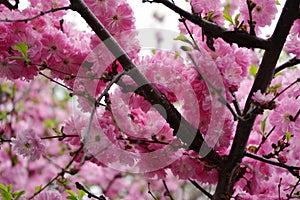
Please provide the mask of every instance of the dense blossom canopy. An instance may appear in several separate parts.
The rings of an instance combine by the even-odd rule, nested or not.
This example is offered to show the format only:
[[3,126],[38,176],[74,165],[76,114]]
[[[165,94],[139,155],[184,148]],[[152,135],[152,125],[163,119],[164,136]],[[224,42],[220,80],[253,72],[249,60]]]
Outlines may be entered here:
[[[167,50],[154,44],[150,51],[144,49],[135,24],[134,11],[126,0],[29,0],[30,5],[22,10],[18,8],[19,1],[14,2],[3,0],[0,4],[0,193],[2,199],[80,199],[84,196],[100,199],[203,199],[205,194],[209,199],[292,199],[300,197],[300,157],[300,70],[298,65],[300,60],[300,37],[299,0],[280,2],[273,0],[190,0],[190,10],[182,10],[169,0],[156,0],[150,1],[167,7],[180,15],[178,37],[172,39],[175,46]],[[73,12],[78,12],[91,28],[86,31],[79,31],[63,17]],[[266,33],[266,26],[276,24],[275,33]],[[281,14],[279,22],[275,21],[276,16]],[[165,39],[157,38],[157,45]]]

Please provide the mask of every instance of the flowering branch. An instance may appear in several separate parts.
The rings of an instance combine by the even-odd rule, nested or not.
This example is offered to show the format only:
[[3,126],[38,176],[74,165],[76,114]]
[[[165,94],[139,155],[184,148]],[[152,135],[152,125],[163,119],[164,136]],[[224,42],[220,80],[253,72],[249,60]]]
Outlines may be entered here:
[[299,187],[300,183],[300,179],[298,179],[296,183],[293,187],[293,188],[290,193],[291,194],[287,195],[288,199],[296,198],[298,197],[294,197],[293,194],[295,191],[298,185]]
[[271,130],[265,135],[263,135],[262,139],[259,145],[255,150],[255,153],[257,153],[260,149],[262,145],[263,143],[264,145],[264,143],[271,134],[275,129],[275,126],[273,126]]
[[122,177],[122,175],[123,174],[119,173],[115,175],[112,180],[111,179],[106,188],[106,189],[103,190],[103,193],[105,196],[113,184],[116,180],[117,179]]
[[255,33],[255,29],[254,31],[255,27],[255,23],[252,18],[252,12],[256,5],[255,4],[255,3],[250,0],[247,0],[247,4],[249,15],[249,21],[248,21],[250,28],[250,35],[256,36],[254,35],[256,35]]
[[300,78],[297,79],[285,88],[280,92],[276,94],[274,98],[269,102],[271,102],[275,101],[276,97],[277,98],[286,91],[294,85],[299,82],[300,82]]
[[213,196],[202,187],[195,181],[191,179],[188,180],[198,189],[210,199],[212,199]]
[[16,0],[15,3],[15,5],[13,5],[7,0],[0,0],[0,4],[2,4],[6,6],[7,8],[11,10],[18,9],[19,1],[20,0]]
[[37,18],[49,13],[53,13],[58,11],[71,9],[71,7],[69,6],[64,6],[66,7],[54,8],[53,8],[44,12],[42,11],[41,10],[40,14],[36,15],[35,16],[23,19],[18,19],[14,20],[10,19],[0,19],[0,22],[23,22],[27,23],[29,21]]
[[88,198],[92,198],[92,197],[99,200],[106,200],[106,198],[102,195],[99,196],[99,197],[95,195],[90,192],[82,185],[78,182],[74,183],[76,184],[76,188],[80,190],[82,190],[88,194]]
[[150,182],[148,182],[148,192],[154,200],[158,200],[151,191],[150,186]]
[[[204,140],[201,133],[192,126],[186,120],[167,99],[165,95],[164,95],[149,83],[149,81],[140,72],[133,63],[126,53],[120,46],[116,41],[105,28],[102,24],[82,0],[70,0],[71,4],[71,9],[79,13],[87,23],[102,41],[106,41],[104,43],[111,52],[123,67],[127,75],[128,75],[136,82],[139,87],[135,92],[142,96],[153,105],[158,104],[162,106],[165,110],[167,114],[166,120],[174,130],[174,135],[179,135],[179,138],[185,143],[189,144],[191,139],[193,139],[192,144],[188,148],[197,152],[199,152],[202,145],[208,147]],[[217,164],[221,161],[221,157],[213,149],[204,157],[208,162]],[[158,110],[163,116],[164,112],[158,109]],[[196,137],[192,134],[197,132]]]
[[28,199],[32,199],[39,194],[48,187],[56,180],[61,176],[63,177],[68,168],[69,168],[78,156],[81,151],[83,147],[83,146],[82,144],[78,150],[77,150],[73,156],[73,157],[66,166],[67,167],[63,168],[61,172],[59,173],[44,186],[37,192],[36,192]]
[[287,169],[290,173],[291,172],[294,176],[299,177],[299,175],[298,171],[300,170],[300,166],[293,166],[287,165],[283,163],[273,161],[259,156],[248,152],[245,152],[244,156],[245,155],[247,157],[252,158],[256,160],[270,164],[276,166]]
[[300,59],[298,59],[295,57],[289,60],[283,64],[279,66],[275,69],[275,73],[273,74],[275,74],[281,71],[286,68],[294,66],[300,63]]
[[174,199],[171,194],[165,181],[166,180],[162,180],[164,186],[166,190],[165,195],[166,196],[167,196],[171,199],[169,200],[174,200]]
[[[295,19],[297,15],[299,6],[300,0],[287,0],[285,4],[281,15],[279,19],[273,34],[269,40],[271,48],[267,49],[265,52],[261,63],[255,79],[244,108],[243,114],[247,114],[252,103],[252,97],[253,93],[259,90],[265,93],[274,75],[275,67],[284,44]],[[235,183],[238,179],[238,172],[242,159],[245,155],[244,154],[245,149],[257,115],[258,114],[250,113],[249,117],[245,120],[239,120],[234,138],[232,145],[231,150],[227,159],[223,164],[219,171],[219,179],[213,199],[215,200],[220,199],[229,199],[232,195],[233,191],[233,187]]]
[[60,83],[52,78],[41,72],[38,73],[43,76],[53,82],[63,87],[64,88],[65,88],[70,91],[73,91],[73,89],[68,87],[69,86],[64,85],[61,83]]
[[167,0],[157,0],[149,1],[145,0],[144,2],[156,3],[160,3],[164,5],[178,14],[182,16],[193,23],[201,27],[205,32],[205,33],[214,38],[222,38],[222,39],[230,44],[234,43],[238,44],[238,46],[242,47],[253,48],[270,49],[270,41],[250,35],[248,33],[241,31],[236,30],[234,31],[230,31],[224,28],[219,26],[215,23],[206,20],[197,15],[192,14],[184,10]]

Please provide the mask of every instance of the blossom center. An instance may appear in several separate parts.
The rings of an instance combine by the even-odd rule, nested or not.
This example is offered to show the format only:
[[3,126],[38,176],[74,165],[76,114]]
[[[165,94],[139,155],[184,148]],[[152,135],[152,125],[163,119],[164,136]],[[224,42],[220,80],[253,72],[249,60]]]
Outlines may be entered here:
[[24,145],[28,150],[31,146],[30,143],[25,143]]
[[119,20],[119,16],[118,15],[114,15],[113,18],[114,21],[118,21]]
[[262,7],[260,6],[256,6],[256,8],[255,8],[257,12],[261,12],[262,11]]

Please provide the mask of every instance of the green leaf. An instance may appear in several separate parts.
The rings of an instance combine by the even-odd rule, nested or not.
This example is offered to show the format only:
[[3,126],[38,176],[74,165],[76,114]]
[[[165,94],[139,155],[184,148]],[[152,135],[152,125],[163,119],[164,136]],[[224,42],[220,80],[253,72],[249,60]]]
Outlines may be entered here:
[[261,121],[261,129],[262,133],[265,133],[266,127],[266,123],[267,117],[265,118]]
[[276,0],[276,5],[281,5],[279,0]]
[[2,196],[3,200],[12,200],[13,199],[12,195],[8,192],[3,192],[1,196]]
[[6,186],[5,186],[2,184],[0,184],[0,191],[1,189],[0,193],[2,191],[7,191]]
[[252,64],[249,70],[249,73],[255,77],[258,71],[258,67],[256,67],[256,66]]
[[78,198],[81,200],[86,193],[87,192],[85,192],[82,190],[78,190]]
[[21,60],[28,61],[28,58],[19,56],[10,56],[12,57],[8,57],[12,60]]
[[181,46],[180,49],[182,49],[184,51],[192,51],[192,48],[191,48],[187,46]]
[[178,40],[189,44],[193,45],[193,43],[187,39],[187,37],[180,32],[180,35],[178,37],[174,38],[174,40]]
[[237,14],[234,19],[234,24],[235,22],[234,26],[237,27],[238,27],[240,22],[239,23],[238,17],[239,19],[240,14]]
[[18,200],[24,193],[25,195],[25,191],[23,190],[21,191],[16,191],[13,193],[14,199],[14,200]]
[[207,19],[210,20],[214,19],[213,18],[213,15],[216,13],[214,11],[210,11],[207,15]]
[[78,200],[77,197],[69,196],[68,196],[65,198],[72,200]]
[[12,185],[10,184],[6,186],[7,188],[7,192],[9,192],[9,194],[12,190]]
[[289,131],[286,131],[285,133],[287,142],[289,142],[292,135]]
[[66,197],[68,198],[66,199],[77,200],[78,200],[76,193],[72,190],[65,190],[65,192],[66,192],[70,195]]
[[280,84],[276,84],[273,86],[268,88],[268,92],[271,93],[277,93],[277,89],[281,87],[283,85],[279,83]]
[[224,11],[228,12],[231,7],[231,4],[229,3],[224,6]]
[[8,119],[7,118],[7,113],[8,115],[7,110],[6,112],[5,110],[1,112],[0,115],[0,120]]
[[230,14],[225,10],[223,13],[224,18],[228,21],[233,25],[234,25],[233,19],[232,18]]
[[38,185],[40,186],[35,187],[35,193],[39,192],[42,188],[42,185]]
[[28,52],[28,47],[24,42],[20,42],[19,44],[12,47],[13,49],[19,51],[26,59],[28,57],[27,50]]

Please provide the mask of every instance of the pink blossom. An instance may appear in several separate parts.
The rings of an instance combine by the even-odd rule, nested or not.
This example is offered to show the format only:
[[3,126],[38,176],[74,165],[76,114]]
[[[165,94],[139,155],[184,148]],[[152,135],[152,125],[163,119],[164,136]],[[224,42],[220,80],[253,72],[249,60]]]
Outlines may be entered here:
[[5,78],[9,78],[7,79],[13,80],[21,77],[22,76],[23,66],[19,64],[16,60],[12,60],[8,58],[8,55],[0,55],[0,77]]
[[12,141],[13,149],[19,154],[24,156],[25,157],[29,157],[30,160],[33,160],[41,158],[40,157],[43,153],[45,149],[45,145],[42,142],[41,138],[37,135],[35,131],[31,129],[27,129],[23,131],[18,133],[17,137],[12,139]]
[[295,34],[299,37],[300,35],[300,19],[296,19],[298,20],[295,20],[290,32],[290,33]]
[[287,161],[287,157],[285,156],[280,156],[277,158],[280,163],[286,163]]
[[135,20],[133,16],[133,12],[129,4],[125,3],[120,5],[119,5],[115,11],[110,15],[107,15],[110,17],[105,17],[104,20],[104,22],[109,31],[114,35],[121,32],[126,31],[133,29],[134,29],[134,22]]
[[295,121],[293,119],[296,115],[300,108],[300,99],[285,98],[280,102],[279,103],[280,105],[276,107],[276,109],[271,112],[270,115],[270,123],[278,129],[283,132],[289,131],[293,134],[294,134],[300,131],[300,120],[299,116]]
[[[252,16],[254,21],[256,22],[256,26],[261,27],[263,27],[267,25],[270,25],[273,19],[275,19],[275,15],[277,12],[276,4],[276,0],[252,0],[251,2],[255,4],[255,6],[252,12]],[[241,6],[240,10],[242,19],[246,22],[249,20],[249,14],[248,7],[245,0],[240,0],[240,4]]]
[[50,190],[46,190],[48,191],[43,191],[33,199],[36,200],[61,200],[63,199],[61,195],[61,194],[56,191]]
[[263,94],[262,94],[260,90],[256,92],[255,92],[252,97],[252,100],[255,102],[259,103],[261,105],[269,103],[274,97],[274,94],[273,93]]
[[214,12],[218,11],[221,7],[221,2],[218,0],[205,1],[203,0],[190,0],[191,5],[192,3],[193,10],[195,13],[202,14],[202,13],[207,14],[211,11],[215,11]]
[[120,2],[120,0],[100,0],[102,1],[96,0],[87,0],[86,2],[88,6],[89,6],[96,16],[106,16],[110,14],[115,10],[117,6]]
[[67,56],[65,52],[67,51],[67,42],[68,40],[66,36],[62,33],[54,29],[50,29],[49,31],[48,29],[48,33],[43,34],[43,39],[42,37],[41,41],[43,45],[42,53],[42,57],[47,61],[49,66],[56,66],[56,64],[60,62]]
[[300,59],[300,38],[298,37],[299,36],[291,35],[286,42],[286,51],[289,53],[295,54],[297,59]]

